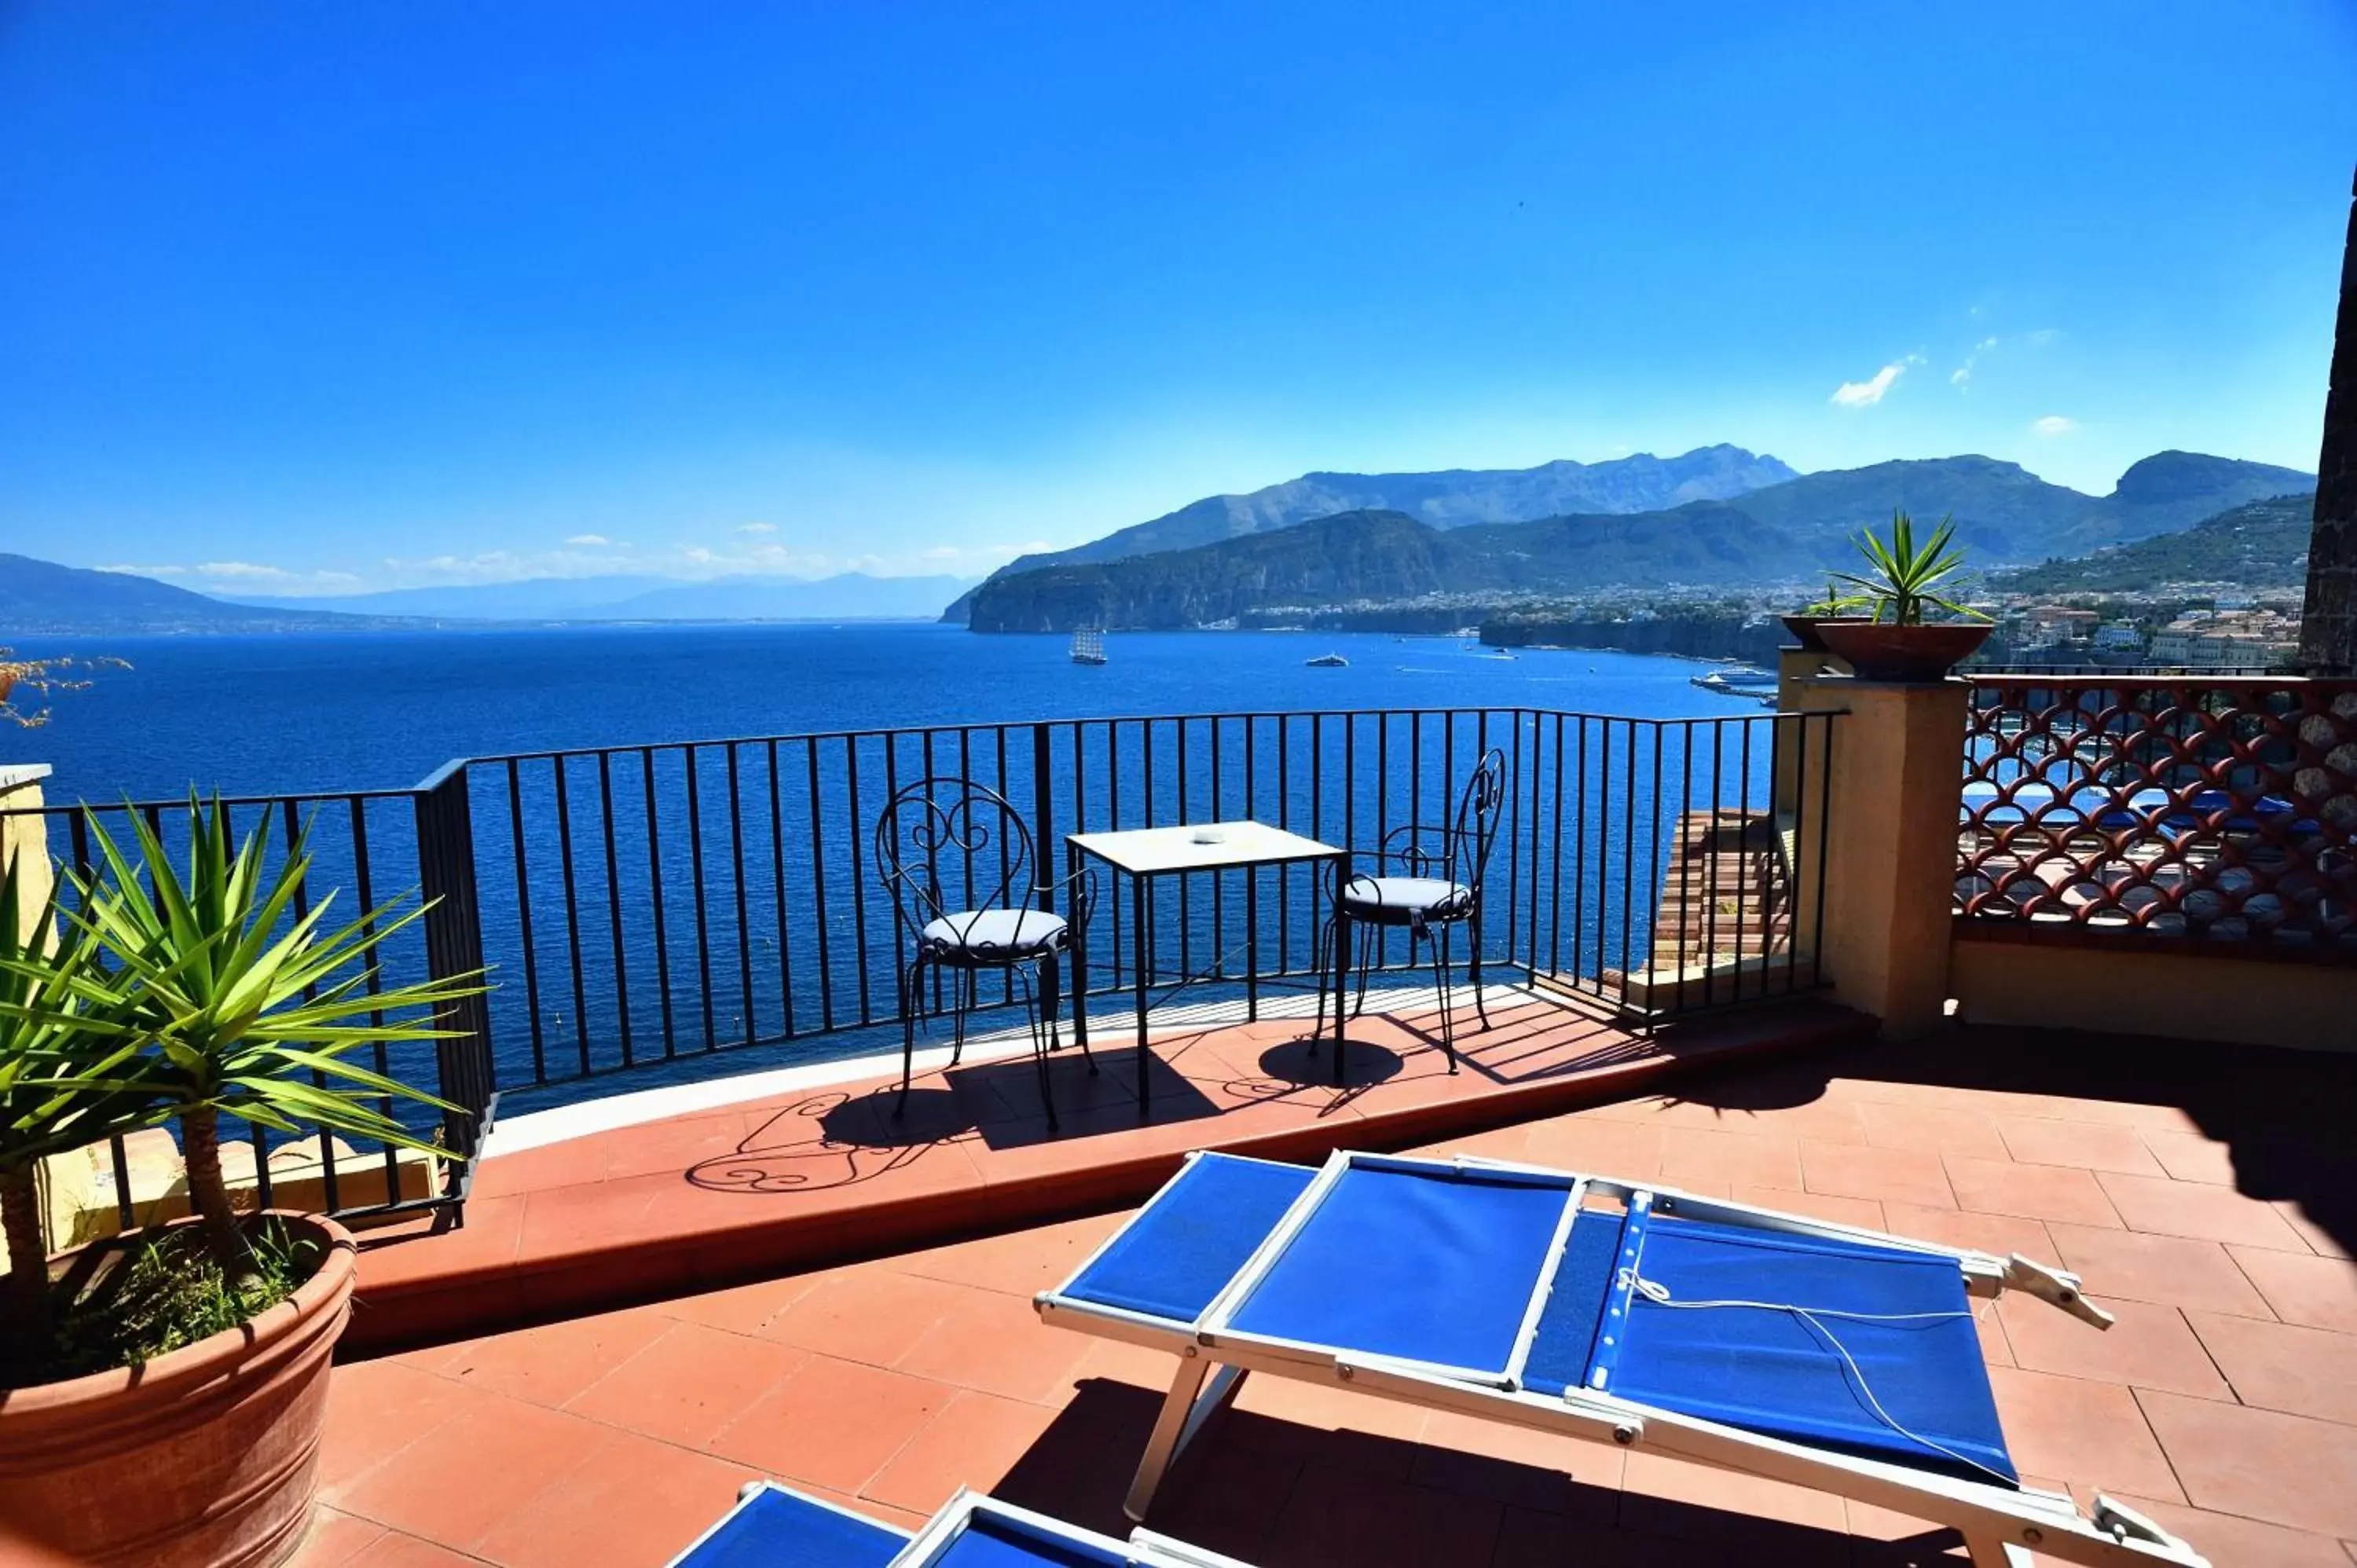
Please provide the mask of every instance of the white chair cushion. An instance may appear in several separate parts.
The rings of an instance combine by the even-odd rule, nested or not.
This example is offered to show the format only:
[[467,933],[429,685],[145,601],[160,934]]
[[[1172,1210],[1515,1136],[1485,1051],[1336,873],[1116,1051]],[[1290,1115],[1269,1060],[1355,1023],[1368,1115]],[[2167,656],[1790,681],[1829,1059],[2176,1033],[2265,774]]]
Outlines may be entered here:
[[989,950],[997,953],[1039,954],[1061,947],[1067,923],[1061,917],[1036,909],[996,908],[954,913],[930,922],[922,928],[922,940],[928,947],[956,953]]
[[1354,916],[1397,918],[1454,909],[1470,902],[1470,892],[1464,886],[1444,878],[1404,876],[1354,876],[1344,889],[1345,905]]

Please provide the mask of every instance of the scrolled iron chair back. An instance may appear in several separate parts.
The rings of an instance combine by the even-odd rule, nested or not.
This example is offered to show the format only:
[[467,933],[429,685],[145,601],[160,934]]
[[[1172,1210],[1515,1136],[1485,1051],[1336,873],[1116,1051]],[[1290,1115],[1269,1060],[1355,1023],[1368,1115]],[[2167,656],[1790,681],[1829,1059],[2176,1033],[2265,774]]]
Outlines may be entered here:
[[899,789],[879,814],[874,836],[877,874],[891,895],[896,915],[912,936],[920,936],[927,923],[961,912],[1021,908],[1028,906],[1030,888],[1027,875],[1034,852],[1028,826],[1005,798],[985,785],[954,776],[928,776]]
[[1501,749],[1493,747],[1482,756],[1459,797],[1453,819],[1443,824],[1405,822],[1389,831],[1382,845],[1384,859],[1411,875],[1442,878],[1458,883],[1478,897],[1499,823],[1504,795],[1505,759]]

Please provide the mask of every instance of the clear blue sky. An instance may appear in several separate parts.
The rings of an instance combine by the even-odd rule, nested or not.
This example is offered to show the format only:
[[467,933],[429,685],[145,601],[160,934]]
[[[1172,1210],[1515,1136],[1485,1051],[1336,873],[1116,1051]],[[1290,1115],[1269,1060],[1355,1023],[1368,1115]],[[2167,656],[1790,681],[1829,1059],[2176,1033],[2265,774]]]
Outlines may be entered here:
[[1024,543],[1081,540],[1215,491],[1248,489],[1307,470],[1512,466],[1732,441],[1811,468],[1973,450],[2100,492],[2136,457],[2172,446],[2313,467],[2357,126],[2357,6],[2341,0],[2221,4],[1719,5],[603,5],[552,0],[150,4],[0,0],[0,547],[80,564],[175,567],[189,585],[296,591],[613,569],[982,570]]

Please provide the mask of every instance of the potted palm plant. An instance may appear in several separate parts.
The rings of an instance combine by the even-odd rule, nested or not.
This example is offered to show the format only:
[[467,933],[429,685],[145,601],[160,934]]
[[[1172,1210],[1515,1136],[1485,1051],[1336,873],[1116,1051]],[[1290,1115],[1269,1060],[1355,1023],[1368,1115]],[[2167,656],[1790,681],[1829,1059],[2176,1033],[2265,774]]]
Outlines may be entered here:
[[[1865,532],[1855,542],[1869,571],[1835,574],[1835,581],[1857,591],[1849,602],[1873,610],[1870,619],[1828,619],[1814,627],[1828,650],[1849,664],[1859,680],[1901,682],[1938,682],[1982,644],[1992,629],[1986,620],[1941,592],[1964,565],[1963,552],[1953,544],[1953,519],[1944,519],[1927,539],[1918,543],[1909,514],[1898,510],[1887,540]],[[1927,621],[1927,609],[1970,619]]]
[[1829,578],[1823,597],[1808,605],[1798,614],[1780,617],[1781,623],[1794,638],[1798,648],[1808,652],[1823,653],[1828,650],[1819,628],[1825,621],[1848,618],[1854,610],[1864,607],[1866,601],[1856,596],[1844,595],[1835,581]]
[[280,1133],[321,1127],[419,1150],[436,1146],[388,1112],[395,1100],[449,1107],[348,1058],[356,1047],[445,1037],[437,1015],[477,988],[471,975],[369,990],[379,945],[422,916],[425,906],[402,898],[339,928],[326,924],[333,895],[296,910],[310,856],[300,839],[274,869],[259,833],[234,843],[226,809],[189,801],[185,863],[135,811],[136,855],[97,832],[102,871],[63,920],[64,940],[0,951],[20,1004],[6,1007],[10,1113],[48,1094],[85,1096],[81,1132],[99,1137],[124,1123],[178,1123],[192,1216],[53,1260],[25,1253],[11,1225],[11,1328],[19,1340],[47,1329],[48,1345],[0,1403],[0,1514],[66,1561],[260,1568],[291,1554],[308,1518],[330,1353],[349,1313],[354,1270],[351,1238],[329,1219],[299,1214],[238,1214],[218,1154],[224,1116]]

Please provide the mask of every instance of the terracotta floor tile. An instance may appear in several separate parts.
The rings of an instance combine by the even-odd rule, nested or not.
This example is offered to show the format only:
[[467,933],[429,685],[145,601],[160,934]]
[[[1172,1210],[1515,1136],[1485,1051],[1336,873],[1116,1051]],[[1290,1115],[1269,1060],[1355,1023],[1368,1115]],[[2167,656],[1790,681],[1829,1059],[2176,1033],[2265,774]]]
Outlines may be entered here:
[[[1700,1466],[1639,1448],[1627,1454],[1620,1522],[1624,1528],[1673,1538],[1698,1539],[1730,1548],[1738,1561],[1846,1563],[1848,1555],[1846,1510],[1839,1496],[1771,1480]],[[1759,1522],[1798,1528],[1810,1533],[1761,1529]]]
[[362,1238],[359,1259],[359,1289],[364,1300],[369,1290],[424,1276],[443,1277],[472,1271],[490,1273],[509,1268],[516,1258],[527,1202],[523,1195],[502,1197],[479,1193],[468,1198],[465,1225],[439,1231],[404,1227],[373,1230]]
[[657,1304],[652,1309],[667,1316],[742,1334],[756,1334],[780,1312],[809,1292],[822,1276],[805,1273],[791,1275],[683,1297]]
[[764,1337],[815,1352],[888,1367],[905,1356],[942,1315],[963,1300],[961,1286],[905,1274],[886,1267],[835,1271],[818,1279],[809,1291],[770,1320],[760,1332]]
[[1034,1402],[1060,1402],[1069,1395],[1072,1376],[1087,1348],[1085,1337],[1045,1326],[1026,1297],[959,1286],[960,1295],[894,1367],[911,1375]]
[[2189,1507],[2123,1495],[2119,1500],[2145,1514],[2201,1552],[2216,1568],[2347,1568],[2351,1562],[2341,1543],[2326,1536]]
[[2029,1165],[1951,1156],[1944,1161],[1960,1207],[1965,1209],[2093,1226],[2116,1225],[2118,1220],[2094,1175],[2082,1168]]
[[1658,1127],[1602,1118],[1564,1117],[1536,1123],[1529,1131],[1523,1158],[1533,1164],[1641,1181],[1660,1179],[1663,1130]]
[[[2342,1538],[2357,1538],[2357,1445],[2349,1427],[2277,1412],[2147,1391],[2137,1397],[2182,1481],[2186,1499],[2196,1507]],[[2151,1495],[2123,1479],[2118,1489],[2133,1495]]]
[[890,1460],[958,1391],[943,1384],[832,1358],[813,1356],[800,1369],[767,1391],[710,1443],[711,1451],[775,1476],[853,1495]]
[[1487,1499],[1383,1482],[1372,1477],[1313,1465],[1304,1470],[1287,1499],[1265,1548],[1267,1563],[1346,1563],[1356,1568],[1487,1568],[1495,1547],[1502,1507]]
[[346,1568],[353,1557],[386,1532],[385,1526],[320,1505],[315,1508],[303,1540],[285,1568]]
[[[2241,1402],[2248,1405],[2357,1425],[2357,1336],[2235,1316],[2197,1312],[2187,1315],[2192,1327]],[[2357,1445],[2357,1430],[2346,1441]]]
[[2235,1181],[2235,1168],[2230,1146],[2195,1133],[2174,1133],[2147,1130],[2142,1133],[2143,1141],[2171,1179],[2232,1187]]
[[1259,1419],[1232,1421],[1225,1435],[1231,1441],[1284,1456],[1333,1461],[1345,1454],[1354,1466],[1397,1481],[1406,1480],[1430,1412],[1398,1402],[1369,1397],[1334,1384],[1308,1382],[1260,1374],[1247,1379],[1232,1407],[1239,1415]]
[[2349,1235],[2338,1231],[2310,1215],[2303,1205],[2296,1201],[2281,1200],[2270,1205],[2313,1251],[2319,1254],[2349,1261],[2357,1257],[2357,1245]]
[[561,1406],[662,1336],[672,1321],[645,1310],[630,1310],[570,1320],[475,1340],[447,1364],[440,1375],[468,1386],[554,1408]]
[[317,1471],[322,1494],[329,1496],[486,1398],[460,1385],[394,1361],[374,1361],[337,1367],[332,1376]]
[[2008,1152],[1993,1118],[1978,1111],[1932,1104],[1897,1104],[1867,1102],[1857,1107],[1868,1141],[1878,1146],[1989,1158],[2008,1158]]
[[2280,1318],[2286,1321],[2357,1335],[2357,1265],[2337,1258],[2302,1255],[2262,1248],[2228,1246],[2228,1253]]
[[1804,1142],[1802,1146],[1803,1186],[1808,1191],[1834,1196],[1934,1207],[1955,1207],[1955,1200],[1939,1155],[1928,1150]]
[[930,1515],[962,1486],[989,1493],[1055,1420],[1054,1412],[1021,1402],[968,1391],[957,1393],[864,1487],[861,1496]]
[[622,1130],[596,1139],[602,1147],[602,1179],[609,1180],[657,1174],[683,1175],[705,1161],[739,1152],[747,1143],[748,1117],[741,1109],[708,1115],[693,1115]]
[[468,1550],[515,1509],[572,1471],[611,1439],[611,1430],[577,1416],[485,1394],[469,1411],[441,1426],[431,1442],[414,1443],[328,1499],[334,1506],[440,1544]]
[[1989,1375],[2011,1455],[2022,1471],[2060,1477],[2078,1485],[2183,1500],[2173,1471],[2131,1391],[2117,1385],[2027,1370],[1991,1367]]
[[1489,1498],[1500,1503],[1575,1517],[1585,1522],[1609,1524],[1616,1519],[1626,1452],[1616,1447],[1528,1430],[1447,1411],[1427,1412],[1409,1480],[1438,1489]]
[[1668,1185],[1695,1190],[1722,1184],[1747,1184],[1796,1189],[1803,1186],[1799,1142],[1789,1138],[1674,1127],[1663,1129],[1660,1180]]
[[640,1568],[670,1561],[731,1507],[742,1484],[763,1478],[758,1470],[637,1435],[617,1434],[587,1460],[502,1518],[475,1546],[482,1555],[515,1568]]
[[2002,1116],[1996,1122],[2011,1158],[2022,1163],[2162,1176],[2166,1171],[2134,1128],[2106,1124]]
[[704,1447],[765,1392],[801,1367],[806,1353],[793,1348],[689,1323],[673,1322],[659,1337],[567,1402],[566,1410],[629,1431],[690,1446]]
[[346,1568],[479,1568],[484,1559],[451,1550],[429,1541],[400,1531],[387,1531],[350,1558]]
[[2064,1267],[2080,1274],[2090,1294],[2264,1317],[2271,1316],[2259,1293],[2221,1243],[2124,1230],[2054,1223],[2048,1227]]
[[1563,1568],[1571,1562],[1582,1568],[1722,1568],[1739,1560],[1721,1546],[1706,1541],[1683,1540],[1624,1529],[1594,1527],[1582,1523],[1573,1537],[1559,1516],[1509,1506],[1503,1515],[1491,1568]]
[[1944,1245],[1983,1251],[2002,1258],[2017,1251],[2050,1265],[2058,1262],[2057,1249],[2043,1221],[2025,1217],[1986,1214],[1887,1202],[1883,1206],[1889,1230],[1896,1234]]
[[2129,1230],[2301,1252],[2311,1251],[2292,1226],[2267,1203],[2220,1187],[2101,1172],[2096,1178]]
[[1061,1283],[1107,1238],[1130,1218],[1126,1210],[909,1253],[892,1262],[899,1272],[1028,1297]]
[[2100,1329],[2028,1294],[2007,1294],[1996,1306],[2015,1363],[2024,1369],[2216,1399],[2234,1397],[2179,1309],[2136,1301],[2104,1299],[2091,1289],[2088,1298],[2114,1314],[2116,1320],[2109,1329]]

